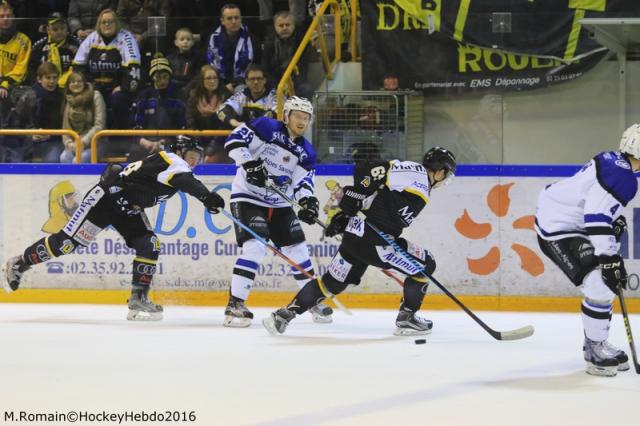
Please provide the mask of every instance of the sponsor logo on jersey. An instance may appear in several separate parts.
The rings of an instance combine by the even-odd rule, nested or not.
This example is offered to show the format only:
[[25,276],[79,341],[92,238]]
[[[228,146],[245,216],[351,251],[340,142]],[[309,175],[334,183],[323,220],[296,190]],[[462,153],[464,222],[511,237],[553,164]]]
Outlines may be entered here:
[[402,217],[403,221],[408,224],[411,224],[414,219],[414,212],[410,210],[408,206],[405,206],[398,210],[397,209],[398,214]]
[[617,166],[628,170],[632,168],[630,166],[627,162],[627,161],[620,159],[619,159],[615,161],[615,163]]

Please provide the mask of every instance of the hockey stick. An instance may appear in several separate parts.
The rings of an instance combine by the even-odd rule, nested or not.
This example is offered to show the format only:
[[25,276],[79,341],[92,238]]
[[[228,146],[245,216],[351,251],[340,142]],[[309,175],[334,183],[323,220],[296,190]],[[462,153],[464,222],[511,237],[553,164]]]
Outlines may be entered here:
[[628,341],[630,348],[634,365],[635,370],[637,374],[640,374],[640,363],[639,365],[636,351],[628,314],[625,301],[623,294],[623,289],[619,287],[618,290],[618,295],[619,299],[624,322]]
[[234,217],[234,216],[224,209],[220,209],[221,213],[243,229],[248,232],[258,241],[267,247],[275,254],[284,260],[296,269],[312,280],[316,279],[319,287],[324,296],[332,300],[339,309],[349,315],[353,314],[338,300],[336,296],[329,292],[323,284],[321,279],[315,277],[302,268],[302,267],[280,251],[277,248],[261,237],[250,228]]
[[[304,208],[299,204],[299,202],[293,199],[286,195],[286,193],[276,186],[275,186],[270,179],[267,183],[267,188],[272,190],[280,196],[285,200],[293,205],[295,205],[300,208]],[[404,286],[404,282],[398,277],[390,271],[384,269],[380,269],[384,274],[391,278],[402,287]],[[325,230],[327,230],[328,226],[327,224],[316,217],[313,221]],[[339,238],[339,235],[335,235],[336,240],[341,241],[341,238]]]
[[366,221],[364,218],[360,217],[364,222],[386,242],[393,247],[395,251],[408,261],[415,267],[419,269],[421,274],[430,280],[462,309],[467,314],[496,340],[517,340],[529,337],[534,333],[534,326],[528,325],[514,330],[504,331],[497,331],[491,328],[468,308],[455,296],[445,287],[433,277],[425,272],[423,266],[412,258],[404,249],[398,245],[393,236],[387,234],[381,231],[374,225]]

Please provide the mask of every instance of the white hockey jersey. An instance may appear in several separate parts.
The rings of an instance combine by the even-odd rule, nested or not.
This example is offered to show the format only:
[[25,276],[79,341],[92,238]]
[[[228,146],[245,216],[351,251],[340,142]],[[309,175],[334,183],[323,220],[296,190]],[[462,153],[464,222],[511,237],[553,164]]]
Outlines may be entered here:
[[313,196],[316,159],[316,152],[310,142],[303,137],[290,138],[288,131],[283,122],[266,117],[260,117],[250,122],[237,127],[226,140],[225,149],[239,166],[232,184],[231,201],[243,201],[266,207],[290,207],[291,205],[280,196],[271,190],[250,185],[246,181],[246,173],[242,165],[248,161],[261,158],[269,176],[274,183],[290,197],[299,200],[306,197]]
[[598,154],[573,176],[547,186],[539,195],[536,213],[535,228],[541,239],[554,240],[580,235],[589,237],[595,249],[595,255],[612,255],[618,252],[619,246],[613,234],[612,222],[622,214],[622,207],[626,206],[636,195],[638,184],[629,162],[620,152],[612,151]]

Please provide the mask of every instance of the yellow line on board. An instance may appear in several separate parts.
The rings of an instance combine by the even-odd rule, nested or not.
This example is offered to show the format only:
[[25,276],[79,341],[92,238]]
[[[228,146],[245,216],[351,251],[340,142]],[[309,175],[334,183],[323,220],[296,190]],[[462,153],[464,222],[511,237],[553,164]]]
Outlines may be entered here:
[[[472,310],[508,311],[523,312],[580,312],[581,297],[511,296],[459,296],[460,300]],[[0,291],[0,302],[11,303],[74,303],[97,304],[125,304],[129,294],[129,290],[41,289],[24,289],[8,294]],[[155,302],[168,305],[214,306],[225,306],[228,299],[228,291],[152,291],[151,296]],[[344,293],[339,296],[347,308],[377,309],[398,309],[400,302],[401,294],[370,294]],[[248,302],[249,306],[262,307],[280,307],[290,302],[295,293],[288,292],[253,292]],[[423,304],[423,310],[456,310],[460,309],[445,295],[427,295]],[[640,313],[640,298],[626,298],[629,313]],[[619,313],[619,307],[616,301],[615,311]]]

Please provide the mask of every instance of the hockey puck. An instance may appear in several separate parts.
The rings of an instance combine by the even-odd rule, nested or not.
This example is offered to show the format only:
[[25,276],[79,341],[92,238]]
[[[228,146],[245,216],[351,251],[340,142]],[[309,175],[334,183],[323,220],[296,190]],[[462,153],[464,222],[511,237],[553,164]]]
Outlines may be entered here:
[[417,339],[413,342],[418,345],[421,344],[426,344],[426,339]]

